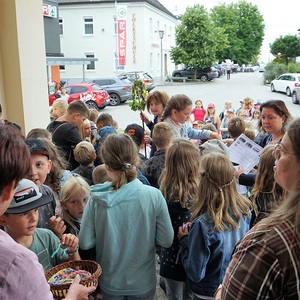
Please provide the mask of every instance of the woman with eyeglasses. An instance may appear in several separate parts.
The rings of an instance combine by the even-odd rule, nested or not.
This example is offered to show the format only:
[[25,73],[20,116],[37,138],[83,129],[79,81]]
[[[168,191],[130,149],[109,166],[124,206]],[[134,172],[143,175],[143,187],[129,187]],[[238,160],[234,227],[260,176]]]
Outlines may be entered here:
[[287,193],[278,209],[268,217],[262,220],[247,233],[236,246],[222,285],[221,294],[220,298],[216,297],[216,299],[234,300],[241,299],[300,299],[300,287],[299,283],[300,273],[300,162],[300,118],[296,118],[289,126],[280,143],[277,144],[273,152],[275,160],[274,175],[276,181]]
[[268,100],[270,101],[263,102],[260,107],[260,111],[261,115],[260,119],[258,123],[258,128],[262,130],[261,134],[259,134],[255,141],[261,146],[264,147],[271,142],[274,143],[281,141],[286,130],[287,125],[289,124],[292,119],[292,117],[285,104],[283,100]]
[[[260,107],[260,111],[261,115],[260,119],[258,123],[258,128],[262,132],[256,136],[255,142],[262,147],[264,147],[270,143],[276,143],[281,141],[288,125],[291,121],[292,117],[285,104],[283,100],[270,100],[262,103]],[[240,169],[235,172],[235,177],[239,180],[239,184],[248,186],[252,187],[255,181],[256,174],[244,174],[244,170]]]

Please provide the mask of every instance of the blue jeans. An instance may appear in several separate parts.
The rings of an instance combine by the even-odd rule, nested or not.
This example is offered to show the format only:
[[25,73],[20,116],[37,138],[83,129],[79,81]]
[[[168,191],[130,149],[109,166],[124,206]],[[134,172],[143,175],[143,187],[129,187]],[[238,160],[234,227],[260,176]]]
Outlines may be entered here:
[[193,293],[189,288],[188,284],[185,282],[172,280],[170,279],[164,278],[166,289],[166,294],[169,300],[192,300],[193,298]]
[[147,293],[142,295],[138,295],[134,296],[135,295],[123,296],[119,296],[107,294],[102,291],[101,292],[102,296],[103,295],[104,300],[153,300],[155,296],[156,290],[156,288],[154,288],[154,289]]

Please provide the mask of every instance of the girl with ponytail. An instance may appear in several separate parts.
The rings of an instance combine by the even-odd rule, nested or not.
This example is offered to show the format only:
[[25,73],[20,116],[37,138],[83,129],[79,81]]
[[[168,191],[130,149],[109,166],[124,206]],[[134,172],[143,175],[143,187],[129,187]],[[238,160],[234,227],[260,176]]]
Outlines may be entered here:
[[91,195],[84,211],[79,236],[80,248],[84,250],[96,248],[96,260],[101,266],[103,271],[99,279],[100,289],[105,299],[128,298],[150,299],[154,298],[156,287],[155,246],[169,247],[173,241],[173,231],[166,202],[161,192],[156,188],[142,184],[137,178],[137,171],[139,160],[137,148],[130,136],[126,134],[112,134],[107,136],[101,147],[101,155],[108,175],[112,181],[91,186]]

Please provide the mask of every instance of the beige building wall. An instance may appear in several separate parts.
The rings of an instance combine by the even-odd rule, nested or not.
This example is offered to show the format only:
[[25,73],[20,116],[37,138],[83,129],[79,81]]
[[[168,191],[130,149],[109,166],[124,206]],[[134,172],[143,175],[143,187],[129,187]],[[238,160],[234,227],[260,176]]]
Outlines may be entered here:
[[0,0],[0,102],[3,111],[2,117],[20,125],[24,134],[28,133],[32,128],[40,127],[45,128],[49,122],[49,110],[48,103],[47,80],[43,18],[42,11],[42,0]]

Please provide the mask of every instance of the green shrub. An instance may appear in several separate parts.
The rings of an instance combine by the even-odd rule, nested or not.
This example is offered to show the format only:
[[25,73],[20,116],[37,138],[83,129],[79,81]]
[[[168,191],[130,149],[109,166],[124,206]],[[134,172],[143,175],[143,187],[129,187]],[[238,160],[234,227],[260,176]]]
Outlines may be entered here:
[[286,66],[285,64],[281,64],[274,62],[272,62],[266,65],[268,66],[265,67],[266,71],[264,73],[263,80],[264,84],[269,84],[272,80],[276,78],[280,75],[286,72]]
[[288,65],[287,72],[290,73],[297,73],[297,64],[293,63],[289,63]]

